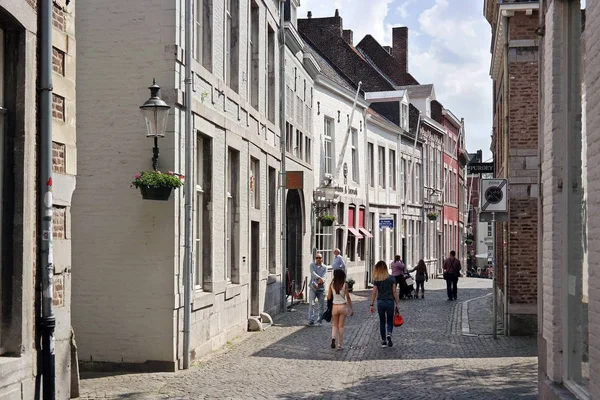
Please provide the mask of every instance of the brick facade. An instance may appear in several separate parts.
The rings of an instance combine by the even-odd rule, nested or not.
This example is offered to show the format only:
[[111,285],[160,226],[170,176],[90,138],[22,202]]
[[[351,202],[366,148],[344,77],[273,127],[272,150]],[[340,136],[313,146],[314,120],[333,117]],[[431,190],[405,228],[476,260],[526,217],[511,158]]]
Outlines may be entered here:
[[65,53],[62,51],[58,49],[53,47],[52,52],[52,70],[62,76],[66,75],[65,74]]
[[53,118],[64,121],[65,119],[65,98],[59,95],[53,93],[52,96],[52,114]]
[[65,145],[57,142],[52,142],[52,162],[53,172],[65,173],[66,160],[65,159]]
[[[496,223],[496,247],[497,283],[501,297],[499,310],[505,317],[505,325],[511,334],[533,333],[537,299],[537,239],[538,227],[537,208],[538,184],[537,180],[538,156],[538,53],[535,29],[538,25],[537,3],[527,10],[518,4],[513,11],[510,4],[494,5],[495,9],[490,8],[488,3],[488,9],[484,11],[492,26],[494,38],[504,44],[504,32],[508,32],[509,47],[506,55],[503,50],[504,46],[493,47],[492,71],[494,108],[492,146],[495,165],[495,177],[508,179],[508,222]],[[507,10],[508,18],[498,18],[497,7]],[[508,87],[503,86],[505,76],[508,82]],[[505,267],[509,274],[505,282]],[[508,70],[504,70],[505,60],[508,64]]]
[[65,30],[65,13],[63,9],[58,4],[53,2],[52,19],[53,27],[62,32],[66,31]]

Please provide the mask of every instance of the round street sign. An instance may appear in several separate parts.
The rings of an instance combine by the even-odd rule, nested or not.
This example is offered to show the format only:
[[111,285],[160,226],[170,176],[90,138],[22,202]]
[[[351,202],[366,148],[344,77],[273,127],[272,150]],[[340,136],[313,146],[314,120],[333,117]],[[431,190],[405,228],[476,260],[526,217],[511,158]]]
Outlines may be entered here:
[[500,202],[503,198],[503,194],[502,189],[498,186],[492,186],[487,189],[485,193],[485,200],[492,204],[496,204]]

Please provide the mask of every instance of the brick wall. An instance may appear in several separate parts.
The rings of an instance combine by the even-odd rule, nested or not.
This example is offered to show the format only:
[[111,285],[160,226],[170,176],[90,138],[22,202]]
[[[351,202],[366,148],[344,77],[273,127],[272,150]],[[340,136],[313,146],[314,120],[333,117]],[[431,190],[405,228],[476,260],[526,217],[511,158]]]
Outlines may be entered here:
[[65,75],[64,69],[65,65],[65,53],[58,49],[54,47],[53,46],[52,53],[52,65],[53,71],[63,76]]
[[53,209],[52,225],[53,237],[55,239],[66,239],[66,207],[54,206]]
[[53,172],[65,173],[66,162],[65,157],[65,145],[57,142],[52,142],[52,162]]
[[509,72],[510,76],[509,83],[509,131],[510,148],[524,148],[533,149],[537,148],[538,142],[538,134],[537,130],[538,124],[538,72],[537,51],[533,51],[529,48],[524,49],[514,49],[516,58],[526,58],[522,61],[514,61],[509,63]]
[[537,236],[538,232],[537,225],[538,221],[537,212],[537,198],[530,198],[528,199],[510,199],[510,213],[508,249],[509,249],[509,265],[508,269],[509,285],[509,299],[511,303],[528,304],[535,304],[537,301]]
[[52,117],[63,121],[65,120],[65,98],[56,94],[52,93]]
[[514,16],[510,18],[509,31],[509,40],[520,40],[535,39],[537,38],[535,30],[538,26],[538,14],[536,10],[532,15],[528,16],[523,12],[516,12]]
[[65,14],[63,10],[60,6],[55,3],[53,3],[53,10],[52,14],[53,22],[53,27],[59,30],[64,32],[65,30]]

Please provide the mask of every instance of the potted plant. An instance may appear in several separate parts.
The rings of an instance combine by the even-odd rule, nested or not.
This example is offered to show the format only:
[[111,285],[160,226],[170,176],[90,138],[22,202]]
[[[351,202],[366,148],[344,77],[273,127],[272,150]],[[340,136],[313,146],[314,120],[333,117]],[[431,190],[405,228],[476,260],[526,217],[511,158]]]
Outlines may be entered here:
[[348,286],[348,291],[351,292],[353,291],[353,286],[355,282],[355,280],[351,278],[348,278],[346,281],[346,282]]
[[435,212],[430,212],[427,214],[427,218],[430,220],[435,220],[437,219],[439,214]]
[[470,245],[473,244],[473,240],[471,239],[466,239],[465,242],[466,245]]
[[319,223],[320,222],[322,226],[332,226],[336,218],[332,215],[323,215],[319,217],[318,218]]
[[164,201],[168,200],[173,189],[181,187],[183,183],[184,176],[170,171],[166,173],[162,173],[161,171],[151,170],[153,171],[144,171],[136,175],[135,176],[132,182],[132,186],[139,188],[143,199],[154,200],[160,200]]

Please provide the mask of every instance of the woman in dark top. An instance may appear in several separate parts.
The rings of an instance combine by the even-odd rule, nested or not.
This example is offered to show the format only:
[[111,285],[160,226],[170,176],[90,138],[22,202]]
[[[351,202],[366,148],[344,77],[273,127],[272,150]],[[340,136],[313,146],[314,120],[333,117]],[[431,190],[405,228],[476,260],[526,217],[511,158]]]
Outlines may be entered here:
[[424,299],[424,281],[428,281],[428,277],[427,268],[425,263],[423,259],[420,259],[416,267],[409,271],[409,273],[416,271],[415,281],[417,286],[416,289],[416,298],[418,298],[419,288],[421,288],[421,298]]
[[382,341],[382,347],[392,347],[392,334],[393,328],[394,310],[398,310],[399,301],[396,289],[396,282],[393,276],[389,275],[388,268],[384,261],[380,261],[374,266],[373,277],[373,287],[371,299],[370,310],[372,315],[374,312],[374,302],[377,297],[377,310],[379,315],[380,325],[380,333]]

